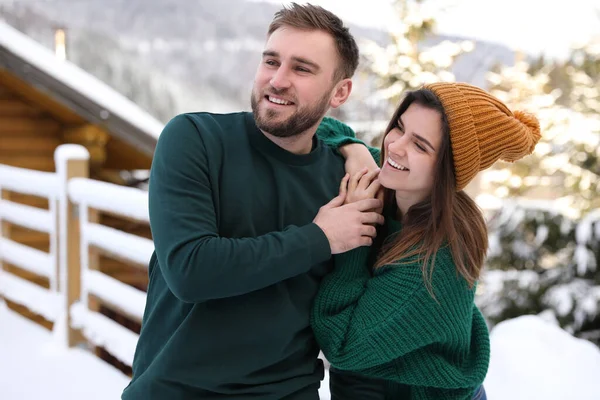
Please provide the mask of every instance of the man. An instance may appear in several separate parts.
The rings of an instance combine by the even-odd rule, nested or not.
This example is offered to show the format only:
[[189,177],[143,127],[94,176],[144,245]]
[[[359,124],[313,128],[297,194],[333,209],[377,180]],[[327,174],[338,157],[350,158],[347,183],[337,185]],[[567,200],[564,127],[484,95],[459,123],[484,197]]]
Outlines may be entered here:
[[[177,116],[164,128],[155,152],[149,187],[149,208],[155,251],[150,261],[147,304],[133,366],[133,379],[123,393],[122,399],[318,399],[318,390],[324,371],[309,323],[310,306],[322,277],[331,269],[331,255],[372,243],[376,224],[384,222],[381,215],[369,211],[381,206],[380,200],[372,199],[344,207],[342,198],[335,198],[344,170],[344,160],[314,135],[328,108],[343,105],[352,90],[351,78],[359,61],[356,43],[338,17],[319,7],[293,5],[277,13],[270,27],[261,63],[257,70],[251,99],[253,112],[222,115],[195,113]],[[336,147],[354,140],[350,138],[329,138]]]

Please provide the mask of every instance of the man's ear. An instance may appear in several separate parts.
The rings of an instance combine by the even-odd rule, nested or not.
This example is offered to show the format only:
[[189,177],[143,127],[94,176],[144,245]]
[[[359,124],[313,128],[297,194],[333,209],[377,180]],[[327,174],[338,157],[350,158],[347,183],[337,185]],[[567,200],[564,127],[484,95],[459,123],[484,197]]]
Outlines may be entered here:
[[344,104],[348,98],[351,92],[352,88],[352,80],[348,78],[342,80],[336,84],[332,98],[329,105],[333,108],[337,108]]

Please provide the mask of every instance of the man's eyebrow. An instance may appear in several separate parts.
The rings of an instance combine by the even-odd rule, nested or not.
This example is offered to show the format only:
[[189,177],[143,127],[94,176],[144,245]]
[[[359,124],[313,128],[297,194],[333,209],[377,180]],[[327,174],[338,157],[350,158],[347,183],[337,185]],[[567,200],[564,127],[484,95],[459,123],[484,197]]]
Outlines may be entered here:
[[263,57],[267,56],[274,57],[279,57],[279,53],[273,50],[264,50],[262,54]]
[[[316,63],[304,58],[300,57],[292,57],[292,59],[296,62],[307,65],[318,71],[322,68]],[[278,52],[273,50],[265,50],[262,54],[263,57],[274,57],[279,58],[280,56]]]
[[312,68],[316,70],[320,70],[320,66],[314,62],[311,61],[304,58],[298,57],[293,57],[293,60],[297,62],[311,66]]

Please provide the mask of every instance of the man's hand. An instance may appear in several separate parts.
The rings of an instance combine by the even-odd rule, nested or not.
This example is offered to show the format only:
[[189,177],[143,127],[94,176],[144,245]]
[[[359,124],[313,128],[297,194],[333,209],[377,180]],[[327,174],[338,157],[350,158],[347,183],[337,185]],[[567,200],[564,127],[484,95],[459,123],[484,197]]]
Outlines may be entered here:
[[340,194],[333,199],[327,204],[321,207],[313,222],[322,229],[329,241],[332,254],[342,253],[358,247],[372,245],[373,239],[377,234],[375,224],[384,224],[384,218],[378,213],[370,210],[382,208],[382,201],[377,199],[365,199],[349,204],[344,205],[349,177],[347,174],[342,181],[340,188]]

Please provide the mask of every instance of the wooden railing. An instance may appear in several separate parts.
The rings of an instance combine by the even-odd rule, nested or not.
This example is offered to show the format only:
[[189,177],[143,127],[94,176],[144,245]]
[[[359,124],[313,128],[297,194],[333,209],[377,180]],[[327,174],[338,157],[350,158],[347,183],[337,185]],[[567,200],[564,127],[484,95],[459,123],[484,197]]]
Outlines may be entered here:
[[[61,230],[61,207],[64,201],[61,191],[70,177],[87,177],[89,154],[82,146],[64,145],[55,151],[56,174],[0,165],[0,220],[2,227],[2,234],[0,238],[0,295],[17,304],[24,306],[54,323],[61,321],[69,312],[63,295],[65,282],[60,268],[61,260],[60,242]],[[45,252],[12,240],[10,234],[11,224],[48,234],[49,238],[49,251]],[[10,201],[11,192],[44,198],[48,200],[48,210]],[[30,275],[45,278],[49,281],[48,289],[21,276],[27,274],[14,274],[8,272],[7,263]],[[81,166],[76,171],[73,166]]]
[[72,329],[81,329],[85,338],[94,345],[102,347],[126,365],[131,365],[138,335],[98,312],[99,306],[103,305],[140,323],[144,312],[146,293],[103,273],[98,270],[98,254],[102,253],[141,268],[146,268],[154,248],[151,240],[118,230],[98,223],[97,212],[103,212],[140,222],[149,223],[147,193],[141,190],[87,179],[76,178],[69,181],[68,192],[72,206],[77,206],[81,231],[80,240],[80,264],[69,266],[70,276],[75,276],[79,270],[81,274],[80,301],[74,304],[71,309],[72,323],[70,327],[72,336],[76,336]]
[[[0,165],[0,223],[2,230],[0,237],[0,296],[24,307],[52,322],[54,332],[65,346],[72,347],[83,342],[103,348],[126,365],[131,365],[138,335],[99,312],[101,306],[108,308],[134,321],[141,322],[145,304],[146,293],[101,272],[99,268],[99,259],[101,254],[145,270],[153,250],[152,240],[100,224],[98,216],[102,213],[145,224],[149,224],[147,191],[88,179],[88,153],[83,147],[75,145],[61,145],[55,152],[56,173],[42,172]],[[9,232],[12,224],[49,234],[49,252],[43,252],[12,240]],[[9,201],[12,192],[48,198],[48,210]],[[1,262],[12,265],[31,274],[49,279],[48,289],[9,272]]]

